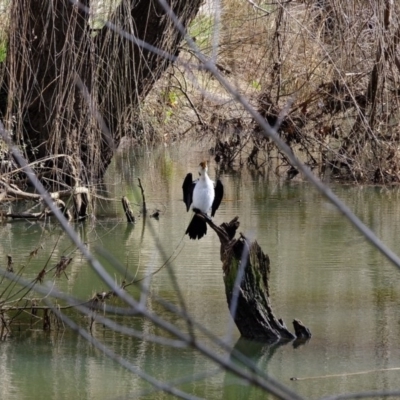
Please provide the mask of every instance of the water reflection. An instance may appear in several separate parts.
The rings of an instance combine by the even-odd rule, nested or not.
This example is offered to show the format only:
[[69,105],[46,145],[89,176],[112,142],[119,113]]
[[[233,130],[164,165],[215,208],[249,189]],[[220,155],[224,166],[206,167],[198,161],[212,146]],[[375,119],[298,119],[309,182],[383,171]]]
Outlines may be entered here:
[[[190,241],[183,236],[190,218],[181,199],[181,183],[187,172],[196,172],[199,160],[208,156],[206,149],[194,155],[188,145],[180,144],[175,147],[120,153],[112,165],[104,183],[106,200],[99,200],[97,206],[98,219],[74,225],[81,238],[94,253],[107,251],[122,264],[122,271],[116,272],[106,256],[99,255],[108,271],[120,282],[128,276],[146,277],[170,259],[170,263],[150,278],[151,297],[146,298],[146,307],[186,331],[188,325],[180,318],[167,310],[156,298],[162,298],[178,306],[182,296],[186,308],[197,321],[220,338],[232,335],[236,348],[245,353],[258,367],[307,398],[359,390],[394,389],[398,387],[399,348],[397,344],[400,331],[398,312],[400,303],[399,272],[372,248],[326,200],[306,183],[269,180],[251,171],[219,171],[215,163],[210,166],[211,178],[221,173],[226,194],[215,220],[219,223],[240,215],[240,231],[255,238],[271,259],[271,296],[275,314],[283,319],[290,328],[292,318],[299,318],[312,330],[313,338],[303,346],[269,346],[242,341],[231,321],[225,298],[218,243],[211,231],[200,241]],[[12,337],[0,344],[0,399],[85,398],[91,399],[132,398],[143,392],[146,398],[168,398],[152,390],[151,386],[114,363],[71,331],[44,333],[40,330],[26,330],[26,326],[15,324]],[[223,370],[216,372],[214,363],[191,348],[177,349],[123,336],[98,324],[93,332],[97,338],[149,374],[164,382],[187,378],[180,388],[201,398],[260,399],[261,393]],[[16,270],[21,269],[26,278],[33,279],[45,264],[55,265],[62,255],[74,256],[65,279],[55,281],[58,287],[83,299],[108,289],[91,270],[56,223],[19,222],[4,223],[0,231],[0,252],[13,255]],[[332,188],[388,246],[396,250],[400,227],[399,189],[335,186]],[[142,317],[122,319],[117,320],[147,334],[167,335]],[[139,215],[141,198],[137,177],[142,180],[149,209],[161,209],[159,220]],[[120,201],[124,194],[134,203],[138,219],[134,226],[126,224]],[[224,352],[212,343],[204,332],[198,331],[196,337],[211,346],[218,355]],[[90,325],[84,316],[78,320],[86,329]],[[368,374],[351,375],[351,373],[378,370]],[[291,376],[310,379],[291,381]],[[29,256],[34,249],[39,249],[35,257]],[[131,288],[130,292],[139,297],[138,292]]]

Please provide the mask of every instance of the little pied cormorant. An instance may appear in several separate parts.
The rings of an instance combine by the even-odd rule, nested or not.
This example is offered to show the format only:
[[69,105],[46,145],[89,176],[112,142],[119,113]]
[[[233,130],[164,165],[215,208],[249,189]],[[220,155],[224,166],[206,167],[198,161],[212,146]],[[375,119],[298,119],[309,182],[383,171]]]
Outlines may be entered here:
[[187,208],[187,212],[191,208],[195,213],[185,233],[189,235],[190,239],[200,239],[207,233],[207,225],[205,220],[195,212],[201,212],[205,215],[211,209],[211,216],[213,217],[221,202],[223,195],[223,186],[220,180],[218,179],[215,186],[213,181],[209,177],[207,173],[208,169],[207,162],[204,161],[199,164],[199,177],[197,180],[193,181],[192,173],[188,173],[183,183],[183,200]]

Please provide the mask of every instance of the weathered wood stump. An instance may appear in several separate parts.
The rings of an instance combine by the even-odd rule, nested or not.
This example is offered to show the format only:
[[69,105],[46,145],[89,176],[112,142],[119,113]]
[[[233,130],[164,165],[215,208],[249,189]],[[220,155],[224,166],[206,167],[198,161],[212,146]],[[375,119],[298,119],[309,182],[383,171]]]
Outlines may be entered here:
[[291,333],[282,321],[274,315],[269,296],[270,261],[268,255],[265,255],[256,241],[251,242],[242,235],[237,239],[233,238],[239,225],[238,216],[231,221],[218,226],[206,217],[207,224],[217,233],[221,243],[221,259],[223,266],[225,288],[228,305],[232,316],[243,338],[275,342],[277,341],[292,340],[297,338],[306,339],[311,337],[311,333],[299,320],[293,320],[295,334]]
[[126,196],[123,196],[122,199],[121,199],[125,215],[128,223],[135,223],[136,220],[129,201]]
[[83,187],[76,187],[74,190],[73,200],[74,208],[73,206],[74,212],[74,218],[77,220],[85,220],[88,216],[87,210],[88,210],[89,205],[90,201],[89,196],[89,191],[87,188]]

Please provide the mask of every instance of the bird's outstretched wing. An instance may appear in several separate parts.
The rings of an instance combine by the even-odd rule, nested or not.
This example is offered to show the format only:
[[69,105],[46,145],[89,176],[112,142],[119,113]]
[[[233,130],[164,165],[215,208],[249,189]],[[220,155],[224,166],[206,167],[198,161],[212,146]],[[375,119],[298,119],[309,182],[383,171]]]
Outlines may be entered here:
[[193,182],[193,178],[192,173],[188,173],[185,178],[182,186],[183,194],[183,200],[186,205],[187,209],[187,211],[189,211],[191,203],[192,203],[193,192],[196,182]]
[[218,179],[216,182],[215,191],[215,195],[214,200],[212,205],[212,209],[211,216],[213,217],[220,204],[222,200],[224,191],[223,186],[220,180]]

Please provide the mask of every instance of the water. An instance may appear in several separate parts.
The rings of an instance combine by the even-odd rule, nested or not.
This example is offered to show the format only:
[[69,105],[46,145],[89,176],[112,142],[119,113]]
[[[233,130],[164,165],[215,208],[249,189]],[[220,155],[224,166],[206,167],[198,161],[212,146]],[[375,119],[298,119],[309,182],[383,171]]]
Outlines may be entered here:
[[[306,398],[312,398],[356,391],[399,389],[400,349],[398,345],[400,292],[398,271],[378,252],[318,193],[307,183],[270,180],[244,169],[240,172],[220,171],[225,187],[225,198],[214,220],[220,223],[239,215],[241,224],[239,231],[258,241],[271,260],[270,293],[275,314],[283,319],[291,330],[291,320],[298,317],[312,331],[313,337],[307,344],[296,348],[292,345],[269,346],[241,341],[228,311],[224,291],[218,241],[212,231],[199,242],[182,237],[190,218],[181,199],[181,184],[186,172],[196,172],[199,161],[208,155],[206,145],[194,154],[186,144],[139,152],[125,151],[118,154],[106,177],[103,196],[110,200],[97,200],[98,219],[74,226],[87,247],[100,257],[108,271],[120,282],[130,276],[146,277],[170,259],[171,263],[150,278],[150,296],[145,300],[148,309],[185,331],[187,327],[183,321],[164,308],[157,299],[162,298],[179,307],[181,299],[192,317],[219,338],[230,338],[232,344],[253,360],[258,367]],[[0,344],[0,399],[120,399],[133,398],[164,399],[172,396],[152,391],[152,386],[120,366],[68,328],[43,333],[41,320],[27,315],[18,316],[12,326],[13,334]],[[178,349],[130,337],[97,324],[93,328],[93,336],[147,374],[162,382],[185,379],[179,388],[193,395],[209,399],[260,399],[260,392],[225,371],[218,370],[210,359],[191,348]],[[53,270],[46,275],[46,282],[84,300],[108,289],[75,249],[56,222],[42,223],[18,221],[3,224],[0,230],[0,257],[4,267],[6,254],[13,255],[15,272],[20,270],[26,279],[34,279],[46,263],[48,271],[64,254],[74,258],[64,277],[55,279]],[[335,186],[331,188],[390,247],[396,251],[400,225],[400,191],[396,188]],[[132,228],[125,221],[120,200],[124,194],[135,204],[141,201],[138,176],[144,186],[148,210],[160,209],[160,220],[141,216]],[[115,316],[114,320],[149,335],[171,336],[141,316],[127,318]],[[211,342],[206,333],[196,330],[196,338],[209,346],[214,354],[223,355],[223,351]],[[66,311],[86,330],[90,325],[89,318]],[[120,263],[120,270],[116,272],[104,250]],[[25,292],[18,294],[22,299],[43,296]],[[212,162],[209,174],[214,178],[218,167]],[[128,291],[139,299],[138,290],[132,286]],[[135,214],[139,215],[139,207],[134,205]]]

